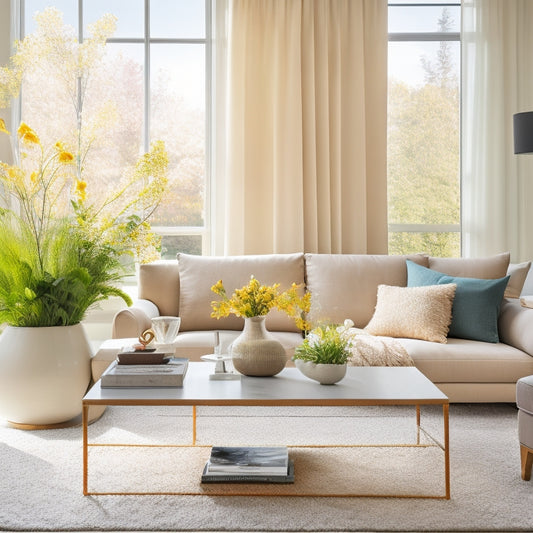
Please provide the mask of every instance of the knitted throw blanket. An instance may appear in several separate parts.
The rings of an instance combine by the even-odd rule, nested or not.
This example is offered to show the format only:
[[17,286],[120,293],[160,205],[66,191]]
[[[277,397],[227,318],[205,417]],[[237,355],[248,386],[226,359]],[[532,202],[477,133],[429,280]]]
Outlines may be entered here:
[[356,328],[351,328],[347,331],[351,338],[351,350],[352,354],[348,361],[348,366],[414,366],[414,361],[398,340],[388,337],[374,336]]

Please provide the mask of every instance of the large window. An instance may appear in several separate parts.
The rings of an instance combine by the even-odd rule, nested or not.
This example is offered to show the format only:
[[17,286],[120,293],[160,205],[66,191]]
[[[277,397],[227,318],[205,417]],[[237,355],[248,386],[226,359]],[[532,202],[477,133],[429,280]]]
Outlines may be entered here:
[[447,2],[431,1],[406,1],[389,0],[389,50],[388,59],[389,79],[388,102],[388,156],[389,254],[423,252],[436,256],[461,256],[460,229],[460,28],[460,1]]
[[[84,163],[84,172],[90,175],[92,191],[104,190],[108,181],[120,179],[142,152],[147,151],[152,141],[164,140],[169,156],[169,192],[151,220],[152,228],[162,235],[162,256],[173,259],[178,251],[196,254],[207,253],[209,244],[206,215],[208,202],[207,132],[209,71],[210,1],[201,0],[21,0],[21,37],[36,30],[34,15],[51,5],[62,13],[64,22],[73,28],[73,33],[81,42],[88,33],[90,25],[107,13],[117,16],[116,31],[107,42],[105,55],[90,75],[83,109],[84,128],[100,128],[91,143],[90,155]],[[46,139],[57,139],[76,129],[69,111],[73,104],[57,87],[62,81],[49,72],[36,71],[33,80],[22,87],[21,116]]]

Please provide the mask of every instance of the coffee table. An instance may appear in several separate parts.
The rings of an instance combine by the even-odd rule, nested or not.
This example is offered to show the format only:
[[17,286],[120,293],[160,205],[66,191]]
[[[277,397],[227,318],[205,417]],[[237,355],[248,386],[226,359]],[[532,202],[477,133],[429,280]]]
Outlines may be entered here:
[[[348,367],[345,379],[333,386],[323,386],[305,377],[295,368],[286,368],[274,377],[243,377],[238,381],[214,381],[209,379],[211,364],[190,362],[183,387],[175,388],[102,388],[98,380],[82,400],[83,461],[83,495],[122,494],[155,494],[152,492],[118,493],[88,492],[88,447],[100,445],[88,443],[88,413],[90,405],[125,406],[192,406],[192,441],[190,446],[196,446],[196,406],[396,406],[413,405],[416,409],[416,422],[419,435],[421,430],[421,405],[442,405],[443,425],[443,443],[431,438],[444,452],[444,474],[445,490],[443,495],[410,496],[446,499],[450,499],[449,414],[449,402],[447,397],[415,367]],[[268,495],[268,490],[257,494]],[[219,495],[228,495],[222,490]],[[209,496],[217,495],[210,491]]]

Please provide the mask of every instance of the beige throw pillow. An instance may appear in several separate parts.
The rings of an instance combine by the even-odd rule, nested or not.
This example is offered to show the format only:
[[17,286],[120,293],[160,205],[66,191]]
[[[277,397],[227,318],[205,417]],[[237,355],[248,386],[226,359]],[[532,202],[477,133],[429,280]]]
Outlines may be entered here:
[[452,316],[452,307],[456,288],[456,284],[446,284],[417,287],[401,287],[382,285],[378,286],[377,303],[374,315],[365,329],[370,334],[383,336],[420,339],[433,342],[446,343],[448,331]]

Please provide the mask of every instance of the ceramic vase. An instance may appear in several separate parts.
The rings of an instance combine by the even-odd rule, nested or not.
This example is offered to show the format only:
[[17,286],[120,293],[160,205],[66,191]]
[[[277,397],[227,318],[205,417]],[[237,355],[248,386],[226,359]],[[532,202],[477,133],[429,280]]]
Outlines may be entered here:
[[285,350],[279,341],[275,340],[271,333],[266,329],[265,322],[266,316],[258,316],[245,318],[243,331],[232,343],[230,351],[234,367],[237,371],[245,375],[252,376],[273,376],[280,372],[285,366],[287,360],[287,356]]
[[345,377],[347,369],[347,364],[319,364],[309,361],[304,361],[300,359],[295,359],[295,365],[302,374],[309,378],[317,381],[323,385],[331,385],[336,383]]
[[47,327],[7,327],[0,336],[0,416],[17,425],[46,426],[67,422],[81,414],[82,407],[81,402],[90,381],[90,369],[91,349],[82,324],[69,326]]

